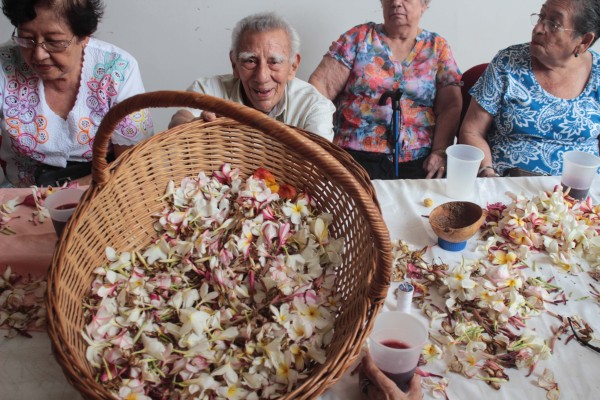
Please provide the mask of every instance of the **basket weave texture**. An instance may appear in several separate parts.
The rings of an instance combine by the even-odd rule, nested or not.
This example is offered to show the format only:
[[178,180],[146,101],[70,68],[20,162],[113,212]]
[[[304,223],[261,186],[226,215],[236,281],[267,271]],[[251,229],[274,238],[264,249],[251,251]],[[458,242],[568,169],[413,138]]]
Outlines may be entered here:
[[[85,324],[82,302],[90,291],[94,269],[105,263],[105,247],[110,246],[120,252],[143,248],[150,244],[155,235],[152,214],[161,211],[165,203],[161,199],[170,180],[179,183],[183,177],[196,176],[200,171],[213,172],[226,162],[241,170],[241,176],[248,176],[261,166],[270,170],[280,182],[286,182],[312,195],[320,211],[331,213],[334,217],[330,230],[331,236],[346,238],[342,265],[337,270],[337,291],[343,296],[335,323],[335,334],[327,350],[326,362],[313,370],[310,376],[282,398],[287,399],[315,398],[338,380],[357,357],[387,294],[391,269],[391,246],[388,232],[382,218],[373,188],[365,171],[344,151],[321,137],[278,122],[253,109],[214,97],[186,92],[162,91],[135,96],[112,108],[102,122],[94,142],[92,183],[68,224],[56,250],[48,276],[47,306],[48,310],[48,330],[54,354],[70,383],[86,398],[113,399],[111,393],[95,381],[93,371],[86,358],[86,344],[80,334]],[[127,115],[138,110],[152,107],[190,107],[214,112],[223,117],[209,123],[196,121],[167,130],[137,145],[109,165],[105,161],[107,144],[117,124]]]

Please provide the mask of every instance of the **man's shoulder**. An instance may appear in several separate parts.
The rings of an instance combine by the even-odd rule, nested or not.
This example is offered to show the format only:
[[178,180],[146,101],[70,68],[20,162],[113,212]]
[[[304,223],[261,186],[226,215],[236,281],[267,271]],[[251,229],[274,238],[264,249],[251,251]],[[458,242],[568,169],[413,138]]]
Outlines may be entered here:
[[225,74],[223,75],[218,75],[198,78],[192,83],[192,88],[196,87],[203,93],[219,97],[223,97],[227,98],[231,96],[233,91],[240,80],[236,78],[231,74]]

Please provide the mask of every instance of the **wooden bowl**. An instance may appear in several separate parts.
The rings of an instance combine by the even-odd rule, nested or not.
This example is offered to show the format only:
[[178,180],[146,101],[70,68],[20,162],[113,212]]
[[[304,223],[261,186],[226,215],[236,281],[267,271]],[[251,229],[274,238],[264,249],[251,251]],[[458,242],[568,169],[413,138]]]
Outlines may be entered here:
[[439,243],[442,248],[455,251],[462,250],[466,245],[466,241],[470,238],[477,232],[484,220],[484,216],[482,208],[475,203],[462,201],[455,201],[442,204],[434,209],[429,216],[429,221],[435,234],[441,239]]

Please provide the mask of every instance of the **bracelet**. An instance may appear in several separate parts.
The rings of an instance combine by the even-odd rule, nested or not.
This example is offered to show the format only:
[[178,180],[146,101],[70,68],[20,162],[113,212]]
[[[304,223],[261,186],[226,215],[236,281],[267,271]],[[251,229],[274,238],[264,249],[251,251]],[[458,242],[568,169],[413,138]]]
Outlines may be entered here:
[[437,153],[441,156],[446,157],[446,149],[436,149],[431,151],[431,154],[435,154]]
[[481,176],[482,172],[488,169],[492,170],[494,172],[495,176],[499,176],[500,175],[496,173],[493,167],[488,165],[483,167],[478,170],[478,176]]

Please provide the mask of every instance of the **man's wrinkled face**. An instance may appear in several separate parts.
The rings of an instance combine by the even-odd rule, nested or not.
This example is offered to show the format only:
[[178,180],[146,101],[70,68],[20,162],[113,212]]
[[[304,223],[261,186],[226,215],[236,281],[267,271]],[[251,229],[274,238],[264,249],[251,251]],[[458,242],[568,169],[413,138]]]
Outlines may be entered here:
[[290,43],[285,30],[277,30],[261,32],[247,31],[242,34],[237,55],[230,54],[234,76],[240,79],[243,87],[245,97],[244,101],[250,106],[263,112],[268,113],[280,102],[284,94],[286,83],[294,78],[300,61],[300,55],[293,57],[293,63],[290,59]]

